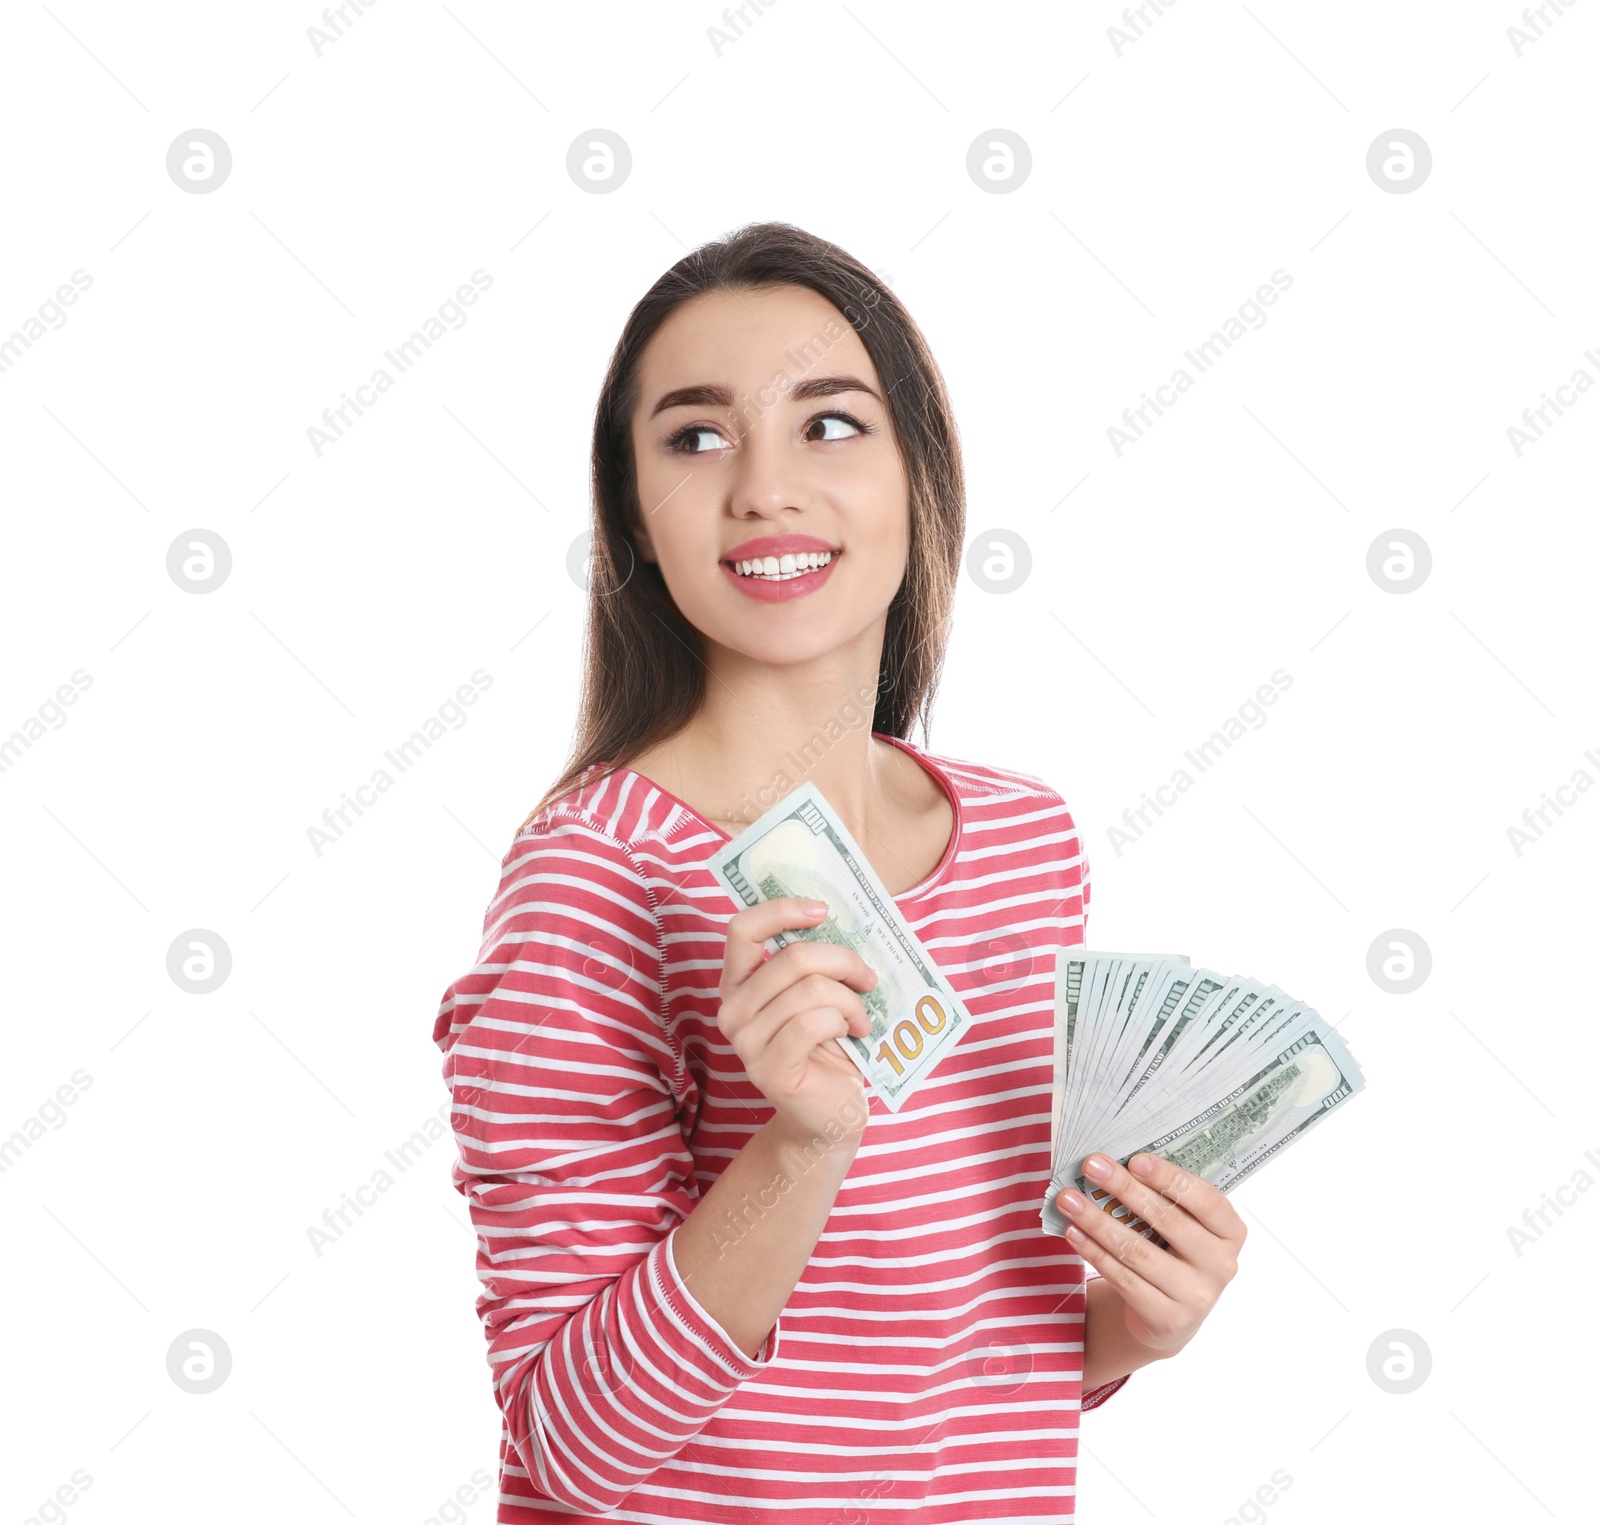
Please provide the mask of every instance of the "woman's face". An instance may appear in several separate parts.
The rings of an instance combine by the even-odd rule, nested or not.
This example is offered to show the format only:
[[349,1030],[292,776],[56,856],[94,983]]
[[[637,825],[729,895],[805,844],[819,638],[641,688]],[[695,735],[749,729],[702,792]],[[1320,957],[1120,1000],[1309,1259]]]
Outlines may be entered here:
[[[682,305],[659,329],[641,357],[639,401],[631,425],[640,507],[639,545],[645,560],[656,561],[678,610],[711,642],[766,663],[786,665],[833,653],[878,625],[903,580],[909,556],[908,486],[883,399],[884,389],[863,344],[835,306],[806,287],[786,286],[704,294]],[[777,580],[745,576],[735,563],[776,556]],[[804,552],[833,551],[831,564],[811,571]],[[798,566],[783,558],[786,551],[801,554]]]

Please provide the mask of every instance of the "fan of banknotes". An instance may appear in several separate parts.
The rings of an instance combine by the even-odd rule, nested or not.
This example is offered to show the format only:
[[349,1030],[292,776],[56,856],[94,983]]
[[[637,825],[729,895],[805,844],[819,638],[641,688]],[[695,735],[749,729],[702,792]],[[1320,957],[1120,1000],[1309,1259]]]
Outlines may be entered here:
[[[1193,967],[1184,955],[1137,955],[1066,948],[1057,955],[1050,1184],[1040,1213],[1044,1231],[1062,1235],[1067,1224],[1054,1199],[1070,1183],[1147,1238],[1164,1243],[1151,1226],[1079,1173],[1084,1156],[1100,1151],[1124,1163],[1135,1153],[1156,1153],[1227,1191],[1364,1086],[1360,1070],[1330,1023],[1277,987]],[[818,926],[779,933],[769,940],[777,948],[797,939],[833,941],[854,948],[880,978],[862,997],[872,1028],[867,1036],[837,1038],[891,1112],[897,1112],[972,1023],[971,1017],[820,790],[808,779],[712,855],[708,866],[740,907],[788,895],[824,900],[830,911]]]
[[1052,1177],[1040,1214],[1045,1231],[1063,1234],[1067,1223],[1055,1200],[1069,1183],[1148,1239],[1166,1244],[1149,1224],[1080,1173],[1083,1157],[1099,1151],[1125,1164],[1136,1152],[1160,1155],[1226,1192],[1364,1087],[1361,1071],[1335,1030],[1310,1008],[1274,986],[1193,967],[1184,955],[1138,955],[1069,948],[1059,952],[1056,969]]

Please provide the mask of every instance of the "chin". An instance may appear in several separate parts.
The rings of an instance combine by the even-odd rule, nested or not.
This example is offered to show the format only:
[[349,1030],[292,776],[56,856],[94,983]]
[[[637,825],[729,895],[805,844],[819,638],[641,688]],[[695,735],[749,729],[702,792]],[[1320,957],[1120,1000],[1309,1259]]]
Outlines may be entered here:
[[833,631],[817,630],[796,631],[785,637],[765,632],[756,633],[745,627],[708,633],[710,640],[750,661],[774,667],[784,667],[801,664],[822,658],[848,644],[850,637]]

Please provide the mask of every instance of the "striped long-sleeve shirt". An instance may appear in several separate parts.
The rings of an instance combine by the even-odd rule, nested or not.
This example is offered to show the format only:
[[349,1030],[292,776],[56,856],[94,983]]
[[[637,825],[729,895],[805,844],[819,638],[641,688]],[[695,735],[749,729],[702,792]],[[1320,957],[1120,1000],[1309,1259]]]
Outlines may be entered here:
[[787,1525],[962,1525],[968,1521],[1064,1521],[1073,1518],[1079,1417],[1122,1384],[1082,1393],[1085,1263],[1039,1224],[1049,1173],[1054,964],[1059,947],[1081,943],[1091,884],[1078,832],[1061,798],[1037,777],[951,758],[881,735],[912,754],[951,797],[956,828],[933,873],[894,901],[968,1009],[973,1024],[896,1114],[869,1092],[868,1126],[805,1271],[757,1355],[749,1357],[686,1289],[670,1252],[675,1230],[772,1110],[716,1025],[726,924],[737,909],[705,864],[727,835],[636,771],[594,769],[517,833],[486,916],[478,962],[447,989],[435,1024],[459,1151],[452,1173],[478,1233],[478,1305],[501,1416],[499,1525],[535,1525],[597,1514],[627,1522],[783,1522]]

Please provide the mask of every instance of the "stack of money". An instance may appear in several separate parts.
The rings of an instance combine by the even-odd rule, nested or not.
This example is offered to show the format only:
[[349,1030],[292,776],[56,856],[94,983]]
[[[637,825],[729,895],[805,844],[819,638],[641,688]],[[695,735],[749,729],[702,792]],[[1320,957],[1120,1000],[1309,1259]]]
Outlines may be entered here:
[[[1360,1070],[1330,1023],[1277,987],[1192,967],[1185,955],[1136,955],[1065,948],[1056,959],[1051,1178],[1040,1213],[1045,1232],[1063,1234],[1067,1223],[1055,1199],[1069,1183],[1157,1244],[1164,1242],[1150,1225],[1081,1174],[1082,1159],[1097,1151],[1125,1163],[1135,1153],[1159,1154],[1226,1191],[1364,1086]],[[909,925],[849,831],[813,781],[806,781],[714,853],[707,865],[740,908],[788,895],[822,900],[829,910],[819,925],[782,932],[767,940],[774,951],[797,939],[837,942],[855,949],[879,977],[861,996],[872,1027],[868,1036],[834,1039],[862,1071],[888,1110],[896,1113],[973,1023],[969,1014]]]
[[780,933],[767,940],[774,951],[795,940],[829,941],[853,948],[878,975],[877,984],[860,995],[872,1027],[865,1039],[847,1035],[835,1040],[856,1063],[890,1111],[895,1113],[971,1025],[971,1018],[934,961],[912,931],[861,849],[814,782],[807,780],[713,854],[708,866],[741,908],[776,898],[795,896],[825,901],[829,912],[818,925]]
[[1362,1073],[1331,1024],[1275,986],[1193,967],[1184,955],[1139,955],[1068,948],[1060,950],[1056,967],[1052,1174],[1040,1214],[1045,1232],[1063,1234],[1067,1223],[1055,1199],[1069,1184],[1158,1246],[1166,1242],[1146,1221],[1081,1174],[1082,1160],[1100,1152],[1124,1164],[1136,1153],[1159,1155],[1226,1192],[1363,1087]]

